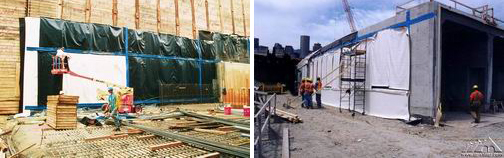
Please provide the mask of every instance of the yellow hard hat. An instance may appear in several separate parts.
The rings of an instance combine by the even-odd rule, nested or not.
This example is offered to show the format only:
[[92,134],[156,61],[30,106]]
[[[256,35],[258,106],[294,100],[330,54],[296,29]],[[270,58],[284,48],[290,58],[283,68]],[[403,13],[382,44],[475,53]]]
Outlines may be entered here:
[[474,89],[478,89],[478,85],[474,85],[473,88]]
[[311,78],[307,78],[307,81],[312,82],[312,79]]

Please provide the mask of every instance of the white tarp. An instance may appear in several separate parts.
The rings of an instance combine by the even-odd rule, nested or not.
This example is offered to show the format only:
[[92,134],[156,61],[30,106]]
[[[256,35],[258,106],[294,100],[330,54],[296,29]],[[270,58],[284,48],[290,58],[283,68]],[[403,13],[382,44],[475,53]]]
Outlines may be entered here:
[[368,64],[370,68],[369,74],[372,87],[373,86],[382,86],[394,89],[409,90],[410,51],[409,40],[407,29],[389,29],[378,32],[374,40],[368,43],[367,52],[368,58],[370,59]]
[[[409,39],[406,29],[392,30],[385,30],[378,33],[373,40],[369,40],[362,42],[358,49],[366,49],[367,68],[366,73],[366,101],[365,110],[366,114],[384,118],[409,120],[408,97],[409,83],[410,51]],[[324,82],[325,85],[330,85],[331,89],[327,88],[322,91],[322,102],[324,105],[340,107],[339,75],[339,70],[328,77]],[[333,70],[339,68],[340,54],[339,50],[316,57],[308,64],[311,68],[310,77],[316,77],[313,69],[314,65],[317,61],[323,61],[323,69],[328,69],[319,71],[321,76],[325,76]],[[387,86],[392,89],[373,89],[372,86]],[[344,109],[350,108],[347,103],[340,106]],[[356,111],[362,112],[362,107],[356,107]],[[327,83],[335,77],[338,78],[331,83]],[[330,60],[322,60],[326,58]]]
[[[126,65],[125,56],[101,55],[82,54],[66,53],[70,56],[69,63],[70,70],[80,75],[97,79],[124,86],[126,86]],[[103,101],[98,101],[97,96],[97,91],[98,89],[106,91],[108,86],[105,84],[65,74],[63,77],[63,92],[68,95],[74,95],[79,96],[79,103],[98,103]]]
[[39,47],[39,38],[40,24],[40,20],[41,19],[37,18],[25,17],[25,51],[24,55],[23,88],[23,112],[30,112],[24,110],[26,106],[37,106],[38,104],[38,51],[28,51],[26,47]]

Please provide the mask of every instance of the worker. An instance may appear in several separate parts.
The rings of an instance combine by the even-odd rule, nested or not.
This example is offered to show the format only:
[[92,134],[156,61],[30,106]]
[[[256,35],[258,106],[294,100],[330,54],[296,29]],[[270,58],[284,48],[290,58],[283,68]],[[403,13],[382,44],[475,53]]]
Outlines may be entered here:
[[302,99],[301,107],[303,107],[301,108],[305,107],[304,105],[305,101],[304,90],[304,86],[306,79],[307,78],[303,78],[301,81],[301,83],[300,83],[298,92]]
[[304,88],[305,100],[305,107],[306,105],[307,109],[309,109],[313,108],[312,96],[314,91],[314,87],[312,83],[312,81],[309,77],[306,82],[305,80]]
[[470,112],[472,116],[474,119],[474,123],[479,123],[480,121],[480,115],[479,110],[483,100],[484,96],[479,90],[478,92],[478,86],[476,85],[473,86],[473,91],[470,95]]
[[322,84],[320,77],[317,77],[317,82],[315,84],[316,96],[316,100],[318,108],[322,108],[321,98]]
[[116,105],[117,101],[117,97],[116,96],[113,92],[113,88],[111,87],[108,88],[109,95],[107,100],[108,104],[108,110],[107,110],[109,114],[114,119],[115,131],[120,131],[121,122],[120,122],[118,110],[118,106]]

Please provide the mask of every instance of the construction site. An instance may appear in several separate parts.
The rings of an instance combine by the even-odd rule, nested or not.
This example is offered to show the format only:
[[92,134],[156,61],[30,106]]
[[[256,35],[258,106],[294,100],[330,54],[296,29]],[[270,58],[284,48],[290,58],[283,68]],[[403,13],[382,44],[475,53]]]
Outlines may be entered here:
[[[412,0],[395,6],[395,15],[382,21],[359,30],[356,29],[350,5],[354,1],[341,0],[352,32],[311,53],[297,64],[297,82],[310,99],[296,95],[282,94],[271,92],[255,92],[255,125],[254,151],[260,157],[428,157],[503,156],[500,146],[504,144],[502,131],[504,127],[502,75],[500,60],[503,52],[504,22],[494,16],[494,9],[491,5],[472,6],[453,0],[439,2],[435,0]],[[474,121],[469,111],[473,112],[472,93],[475,89],[484,94],[478,112],[478,119]],[[317,94],[310,94],[305,83],[319,83],[318,77],[323,86],[316,90]],[[316,95],[320,95],[322,107],[316,108]],[[313,100],[313,109],[301,108]]]
[[250,0],[1,0],[0,5],[0,42],[0,108],[0,157],[197,157],[204,158],[227,157],[250,157],[250,50]]

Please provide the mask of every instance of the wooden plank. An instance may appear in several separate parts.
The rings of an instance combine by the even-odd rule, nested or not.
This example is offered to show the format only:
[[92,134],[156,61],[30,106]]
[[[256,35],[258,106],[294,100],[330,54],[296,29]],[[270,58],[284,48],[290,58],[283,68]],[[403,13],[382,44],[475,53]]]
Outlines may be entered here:
[[282,158],[290,158],[290,154],[289,139],[289,132],[288,128],[283,128],[282,146]]
[[192,21],[191,23],[192,25],[192,39],[196,39],[196,24],[195,11],[194,0],[190,0],[191,10],[191,15],[192,19],[191,17]]
[[173,147],[182,145],[184,144],[180,141],[175,141],[177,142],[166,143],[157,145],[149,146],[149,148],[151,151],[155,151],[161,149]]
[[160,23],[161,27],[160,31],[161,33],[172,34],[176,34],[176,23],[175,18],[176,14],[175,9],[175,4],[174,0],[160,0],[160,6],[161,10],[160,13],[161,19]]
[[205,0],[205,10],[206,24],[207,27],[206,30],[210,30],[210,22],[209,15],[208,4],[208,0]]
[[179,1],[178,0],[174,0],[175,10],[175,21],[176,35],[179,36],[180,34],[180,25],[179,10],[179,3],[178,3]]
[[83,139],[86,141],[93,141],[105,139],[109,139],[110,137],[110,135],[106,135],[108,136],[101,136],[89,138]]
[[110,139],[116,139],[128,137],[128,134],[121,134],[123,135],[118,135],[110,136]]
[[219,158],[220,157],[220,153],[218,152],[212,152],[214,153],[210,153],[196,157],[197,158]]
[[231,133],[230,131],[226,131],[212,130],[205,129],[195,128],[194,131],[209,133],[218,134],[223,135],[221,134],[226,134]]

